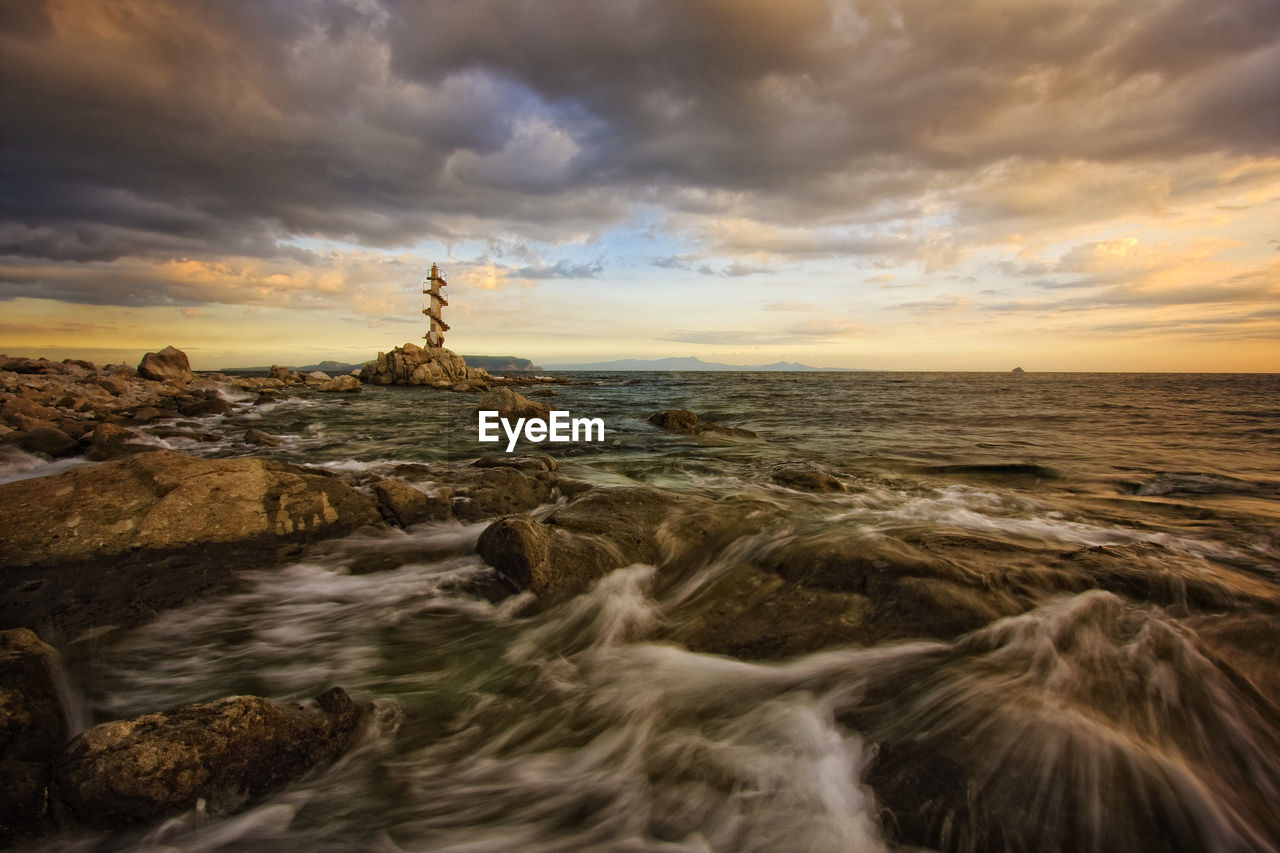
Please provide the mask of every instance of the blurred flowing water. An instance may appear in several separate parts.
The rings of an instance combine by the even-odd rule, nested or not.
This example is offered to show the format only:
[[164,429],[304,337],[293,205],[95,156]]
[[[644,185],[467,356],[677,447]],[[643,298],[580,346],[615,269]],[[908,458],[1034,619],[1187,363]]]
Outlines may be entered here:
[[[243,592],[176,610],[101,649],[81,676],[86,723],[242,692],[300,700],[337,684],[378,706],[377,726],[342,762],[236,817],[186,817],[127,839],[58,839],[59,849],[114,847],[154,850],[764,851],[887,850],[912,818],[884,811],[900,797],[974,803],[965,828],[933,827],[938,845],[951,849],[1268,850],[1280,843],[1280,685],[1272,682],[1280,652],[1280,376],[1130,375],[579,373],[544,403],[607,422],[602,444],[522,445],[517,452],[553,452],[564,474],[594,483],[640,482],[728,501],[747,498],[776,510],[767,526],[744,521],[740,536],[679,577],[639,564],[613,572],[578,598],[529,616],[523,597],[493,604],[459,591],[489,571],[472,549],[484,524],[435,523],[321,544],[290,566],[259,573]],[[1100,545],[1119,553],[1121,580],[1103,589],[1082,569],[1029,608],[948,641],[907,637],[755,662],[691,651],[670,639],[705,615],[718,577],[779,544],[807,538],[863,542],[872,554],[929,546],[957,570],[979,578],[1048,577],[1046,562]],[[286,461],[363,475],[391,473],[406,463],[449,463],[503,452],[475,441],[475,397],[417,388],[368,388],[359,395],[314,395],[153,431],[156,444],[210,456],[262,452]],[[664,434],[644,421],[650,412],[680,408],[759,433],[757,441]],[[849,491],[815,495],[782,488],[767,477],[772,464],[817,461],[838,475]],[[350,569],[372,553],[421,554],[393,570],[361,575]],[[248,448],[239,438],[251,426],[285,438],[282,448]]]

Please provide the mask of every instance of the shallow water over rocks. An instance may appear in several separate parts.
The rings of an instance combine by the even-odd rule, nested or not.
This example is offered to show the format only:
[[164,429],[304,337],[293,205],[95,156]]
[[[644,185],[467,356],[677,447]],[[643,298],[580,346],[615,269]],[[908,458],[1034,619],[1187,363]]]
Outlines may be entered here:
[[[687,497],[654,513],[620,566],[559,603],[536,607],[531,595],[478,596],[493,571],[475,551],[488,519],[433,521],[314,544],[288,565],[251,574],[237,592],[188,605],[80,654],[72,672],[86,724],[239,693],[298,700],[339,684],[378,711],[366,738],[338,764],[231,818],[184,817],[125,837],[59,837],[51,849],[315,850],[879,850],[902,844],[960,850],[1269,850],[1280,844],[1273,805],[1280,797],[1280,449],[1280,379],[1273,376],[870,374],[588,374],[591,384],[555,387],[552,406],[606,420],[607,442],[556,448],[558,485],[535,519],[578,535],[593,536],[590,486],[655,486]],[[504,457],[476,441],[473,399],[423,388],[370,388],[348,400],[308,395],[153,429],[156,445],[211,457],[256,454],[338,473],[363,488],[388,475],[418,486],[449,486],[476,456]],[[670,408],[758,433],[758,437],[663,432],[645,419]],[[281,438],[277,448],[244,444],[249,427]]]

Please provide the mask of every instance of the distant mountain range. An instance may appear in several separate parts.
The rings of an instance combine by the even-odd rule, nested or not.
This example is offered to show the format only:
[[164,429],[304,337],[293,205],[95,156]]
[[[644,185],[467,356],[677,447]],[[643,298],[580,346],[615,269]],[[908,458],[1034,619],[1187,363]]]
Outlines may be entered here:
[[[735,365],[704,361],[696,357],[677,357],[657,359],[622,359],[604,362],[550,364],[543,367],[535,365],[528,359],[511,356],[495,356],[463,355],[469,366],[483,368],[493,373],[548,371],[713,371],[729,372],[846,371],[842,368],[821,368],[793,362],[779,362],[763,365]],[[351,364],[332,361],[323,361],[318,364],[290,367],[303,374],[317,369],[334,376],[360,370],[364,363]],[[269,367],[228,368],[220,372],[238,374],[267,374]]]
[[469,366],[484,369],[492,373],[519,372],[537,371],[543,369],[533,364],[529,359],[510,356],[463,355],[463,357]]
[[[363,362],[354,364],[327,360],[316,364],[296,366],[289,366],[289,369],[303,374],[318,370],[333,376],[345,374],[360,370],[363,366]],[[269,366],[251,367],[221,368],[217,372],[235,375],[265,375],[271,370]]]
[[793,362],[780,362],[764,365],[734,365],[704,361],[696,357],[672,357],[659,359],[623,359],[604,362],[547,364],[545,370],[622,371],[726,371],[741,372],[824,371],[844,371],[844,368],[829,368],[815,367]]

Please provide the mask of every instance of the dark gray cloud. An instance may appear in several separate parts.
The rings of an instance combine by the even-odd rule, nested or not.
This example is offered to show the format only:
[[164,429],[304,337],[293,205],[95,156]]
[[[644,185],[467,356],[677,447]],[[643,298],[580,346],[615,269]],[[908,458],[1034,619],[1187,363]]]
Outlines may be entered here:
[[[1069,216],[1117,216],[1219,188],[1190,157],[1271,157],[1280,154],[1275,67],[1280,59],[1280,6],[1272,0],[1175,0],[1154,4],[1109,0],[1002,5],[911,0],[732,2],[726,0],[354,2],[190,4],[167,0],[14,0],[0,5],[0,264],[9,267],[2,292],[100,303],[91,281],[42,280],[38,266],[239,256],[309,262],[293,244],[310,238],[384,248],[488,238],[552,243],[622,221],[640,204],[668,211],[671,231],[710,253],[763,253],[786,258],[911,256],[942,267],[962,253],[959,242]],[[200,290],[106,269],[97,286],[121,289],[132,303],[202,300]],[[1102,170],[1075,195],[1022,191],[1082,165]],[[519,262],[521,277],[599,277],[601,269]],[[921,230],[930,199],[947,203],[956,234],[936,238]],[[727,260],[711,267],[721,274],[750,273],[755,260]],[[1153,203],[1145,176],[1168,173],[1167,192]],[[743,217],[775,231],[723,229],[724,217]],[[684,256],[656,260],[658,266],[692,265]]]

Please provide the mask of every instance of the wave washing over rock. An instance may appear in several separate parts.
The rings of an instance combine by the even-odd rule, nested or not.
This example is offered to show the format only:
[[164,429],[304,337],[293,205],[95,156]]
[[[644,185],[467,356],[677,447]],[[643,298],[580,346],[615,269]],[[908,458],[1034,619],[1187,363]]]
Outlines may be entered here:
[[[157,353],[150,380],[126,369],[7,360],[0,500],[10,509],[0,530],[0,785],[6,793],[1,841],[45,849],[624,851],[958,850],[1272,850],[1280,846],[1280,539],[1280,473],[1274,376],[590,373],[536,392],[540,404],[606,420],[607,439],[507,454],[475,441],[481,390],[498,384],[436,360],[402,359],[403,348],[368,365],[361,394],[322,394],[326,383],[280,370],[252,381],[187,373],[172,353]],[[57,455],[35,445],[27,435],[51,427],[67,438]]]

